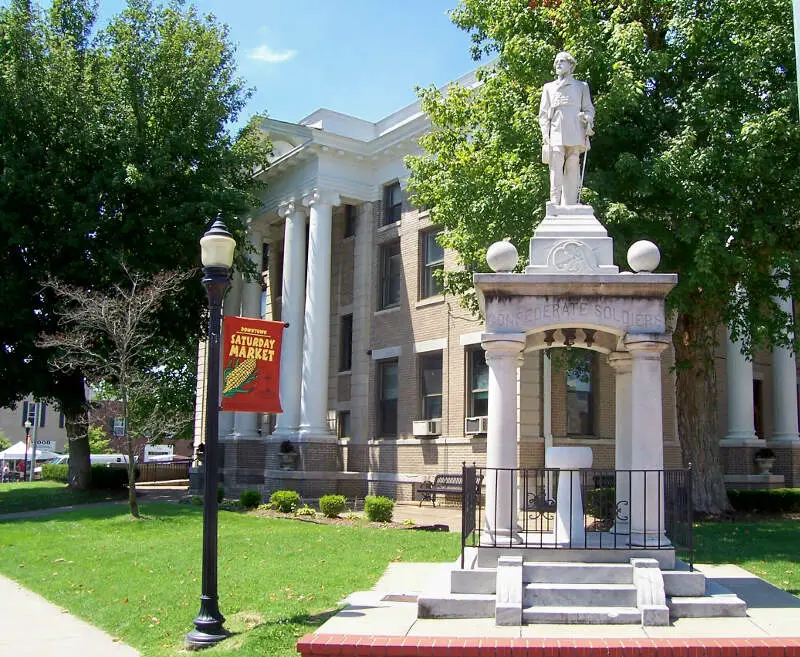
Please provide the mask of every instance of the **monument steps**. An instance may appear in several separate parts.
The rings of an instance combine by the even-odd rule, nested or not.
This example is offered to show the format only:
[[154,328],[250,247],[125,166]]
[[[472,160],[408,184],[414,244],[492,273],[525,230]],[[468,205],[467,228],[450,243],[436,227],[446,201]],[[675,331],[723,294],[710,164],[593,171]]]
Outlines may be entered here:
[[594,606],[588,607],[538,606],[523,609],[523,622],[527,624],[600,624],[604,625],[625,624],[636,625],[641,622],[641,611],[635,607],[604,607]]
[[523,566],[523,581],[531,583],[544,582],[586,584],[630,584],[632,580],[632,566],[628,563],[581,563],[559,562],[525,562]]
[[631,581],[627,584],[583,583],[566,583],[542,582],[542,583],[526,583],[523,588],[523,602],[526,607],[540,606],[547,607],[563,606],[568,607],[590,607],[594,606],[615,607],[635,607],[637,600],[637,590]]

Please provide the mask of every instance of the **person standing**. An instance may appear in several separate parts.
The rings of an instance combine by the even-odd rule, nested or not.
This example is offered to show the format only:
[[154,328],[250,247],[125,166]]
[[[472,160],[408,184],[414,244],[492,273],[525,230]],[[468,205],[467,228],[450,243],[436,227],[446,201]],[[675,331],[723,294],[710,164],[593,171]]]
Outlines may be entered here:
[[590,148],[589,139],[593,132],[595,110],[592,103],[588,84],[573,77],[577,61],[569,52],[560,52],[555,56],[554,65],[557,80],[544,84],[539,113],[539,122],[543,137],[542,161],[550,166],[550,201],[556,205],[574,205],[578,203],[578,193],[582,181],[579,175],[581,153],[585,153]]

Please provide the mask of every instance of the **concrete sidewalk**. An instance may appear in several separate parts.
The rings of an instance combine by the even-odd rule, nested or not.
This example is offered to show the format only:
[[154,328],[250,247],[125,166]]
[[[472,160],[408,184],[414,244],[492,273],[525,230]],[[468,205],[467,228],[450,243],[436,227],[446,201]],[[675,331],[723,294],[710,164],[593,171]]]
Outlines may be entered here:
[[139,657],[138,652],[91,625],[75,617],[4,576],[0,575],[0,655],[19,657]]

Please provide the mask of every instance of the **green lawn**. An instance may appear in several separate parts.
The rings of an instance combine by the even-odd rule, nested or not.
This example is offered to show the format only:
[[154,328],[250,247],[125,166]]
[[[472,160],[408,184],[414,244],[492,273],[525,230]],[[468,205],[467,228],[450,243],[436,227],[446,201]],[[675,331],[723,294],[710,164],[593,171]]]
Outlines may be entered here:
[[[165,503],[141,505],[149,520],[133,521],[124,505],[93,508],[34,519],[0,522],[0,571],[138,649],[144,657],[175,656],[181,651],[183,638],[199,608],[201,565],[202,507]],[[315,628],[340,606],[341,600],[352,591],[369,589],[392,561],[450,561],[458,555],[458,535],[407,530],[317,525],[286,519],[270,519],[221,511],[219,519],[219,580],[220,608],[227,618],[226,627],[237,634],[206,653],[242,656],[294,656],[296,639]]]
[[740,566],[779,587],[795,595],[800,595],[800,549],[798,545],[798,520],[790,518],[771,518],[755,521],[751,517],[733,522],[715,522],[701,523],[695,527],[696,563],[732,563]]
[[72,490],[62,483],[51,481],[37,481],[33,482],[0,483],[0,515],[15,512],[43,509],[81,504],[127,499],[127,490],[110,492],[101,490],[79,491]]

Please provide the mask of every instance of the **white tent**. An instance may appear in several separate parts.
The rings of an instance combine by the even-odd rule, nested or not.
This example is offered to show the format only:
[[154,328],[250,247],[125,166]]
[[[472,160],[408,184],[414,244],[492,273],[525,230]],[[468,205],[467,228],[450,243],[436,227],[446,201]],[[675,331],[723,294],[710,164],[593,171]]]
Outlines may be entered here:
[[[20,441],[3,451],[0,451],[0,461],[7,460],[30,460],[32,455],[32,450],[28,449],[26,455],[26,445],[24,441]],[[47,460],[55,458],[60,455],[48,450],[40,449],[36,449],[36,460]]]

